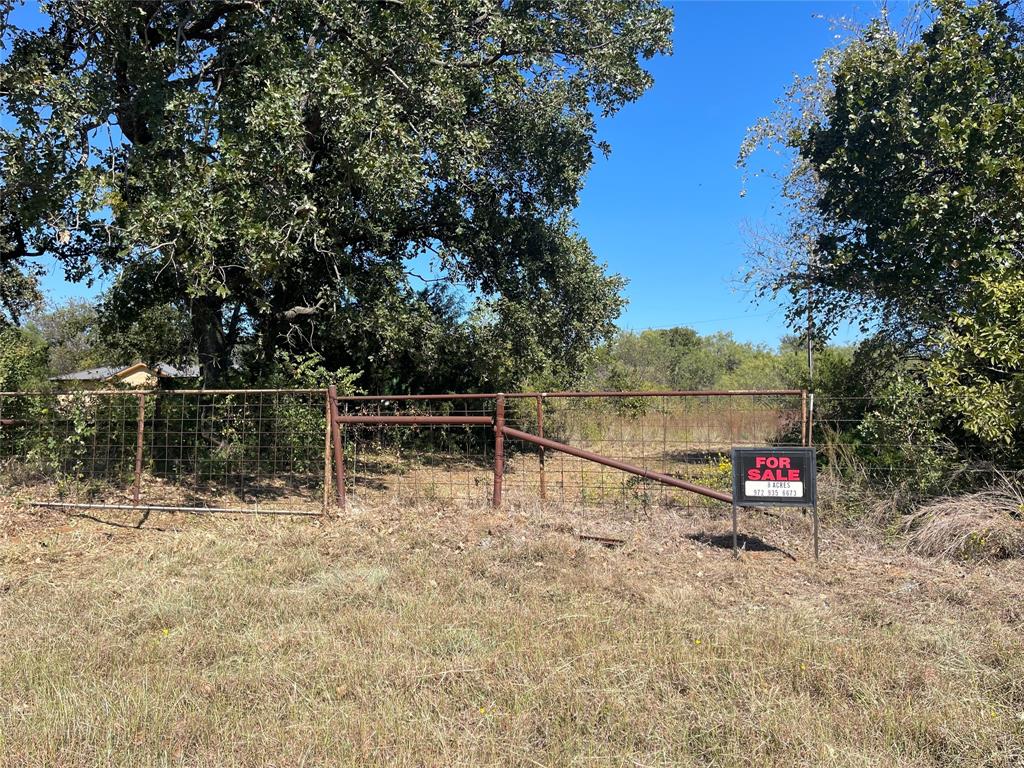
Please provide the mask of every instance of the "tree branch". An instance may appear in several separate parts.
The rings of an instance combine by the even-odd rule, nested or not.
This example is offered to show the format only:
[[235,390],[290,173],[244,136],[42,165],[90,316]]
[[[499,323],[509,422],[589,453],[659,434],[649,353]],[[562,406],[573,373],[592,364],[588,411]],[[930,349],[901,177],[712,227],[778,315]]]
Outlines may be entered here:
[[315,306],[296,306],[282,313],[282,316],[287,320],[292,321],[299,317],[313,315],[319,312],[327,301],[322,298]]
[[608,47],[614,41],[610,39],[601,43],[577,49],[549,48],[544,47],[507,49],[503,43],[499,46],[499,50],[486,57],[475,60],[464,59],[451,62],[460,67],[467,68],[480,68],[492,65],[506,57],[543,54],[544,55],[579,56]]

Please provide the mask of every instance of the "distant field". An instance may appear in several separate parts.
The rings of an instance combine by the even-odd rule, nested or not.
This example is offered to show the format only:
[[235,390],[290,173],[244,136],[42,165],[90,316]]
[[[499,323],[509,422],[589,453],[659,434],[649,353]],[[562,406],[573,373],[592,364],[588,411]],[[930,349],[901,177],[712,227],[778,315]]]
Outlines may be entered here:
[[[137,530],[135,516],[65,517],[0,506],[0,766],[482,766],[1024,766],[1024,564],[1013,561],[969,568],[905,555],[868,533],[856,536],[826,526],[821,566],[808,559],[807,523],[796,513],[745,518],[748,550],[737,563],[718,537],[729,529],[724,515],[667,512],[607,522],[628,541],[615,550],[575,538],[579,514],[515,506],[505,512],[437,505],[353,509],[342,519],[223,518],[154,514]],[[590,517],[585,525],[599,533],[606,521]]]

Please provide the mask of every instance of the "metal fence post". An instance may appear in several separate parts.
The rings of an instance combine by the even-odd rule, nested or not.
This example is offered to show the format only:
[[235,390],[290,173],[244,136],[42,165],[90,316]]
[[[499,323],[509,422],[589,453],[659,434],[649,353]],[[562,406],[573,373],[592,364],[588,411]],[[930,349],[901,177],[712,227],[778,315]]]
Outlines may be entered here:
[[738,508],[734,501],[732,505],[732,551],[734,559],[739,557],[738,538]]
[[500,393],[496,395],[495,432],[495,451],[494,478],[492,502],[494,508],[500,508],[502,503],[502,493],[504,466],[504,439],[505,417],[505,395]]
[[819,559],[819,541],[820,537],[819,528],[819,518],[817,504],[815,498],[815,503],[812,509],[813,521],[813,540],[814,556],[816,563]]
[[145,394],[138,394],[138,401],[137,432],[135,458],[133,496],[134,505],[137,507],[140,503],[141,489],[142,460],[144,437],[145,403]]
[[341,435],[340,417],[338,410],[336,385],[330,385],[328,389],[328,397],[330,408],[330,418],[333,441],[336,490],[337,501],[340,509],[344,510],[346,505],[345,486],[345,460]]
[[806,447],[809,443],[808,438],[808,421],[807,398],[807,390],[802,390],[801,395],[801,444]]
[[813,446],[814,407],[814,394],[812,391],[808,396],[808,408],[807,431],[808,438],[807,442],[807,446]]
[[[546,500],[545,456],[545,446],[539,446],[539,468],[540,498],[542,501]],[[539,394],[536,398],[537,424],[538,436],[544,438],[543,403],[544,394]]]
[[329,515],[331,482],[331,450],[332,430],[331,405],[329,390],[325,389],[324,394],[325,398],[324,405],[325,430],[323,484],[322,515]]

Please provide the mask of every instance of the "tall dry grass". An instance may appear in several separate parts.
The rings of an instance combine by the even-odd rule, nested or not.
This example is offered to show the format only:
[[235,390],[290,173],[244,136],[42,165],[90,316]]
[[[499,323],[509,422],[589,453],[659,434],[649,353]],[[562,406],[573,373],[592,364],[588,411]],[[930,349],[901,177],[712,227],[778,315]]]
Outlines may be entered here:
[[907,544],[910,549],[924,555],[970,560],[1024,556],[1024,495],[1017,483],[1004,476],[1000,476],[991,487],[977,492],[939,498],[922,505],[907,520]]
[[134,531],[79,518],[0,540],[0,765],[12,768],[110,766],[621,766],[1020,766],[1024,753],[1024,642],[1012,603],[977,606],[954,571],[881,558],[832,542],[831,562],[821,568],[769,553],[733,562],[729,552],[689,542],[685,526],[650,547],[636,540],[615,551],[579,541],[547,521],[479,510],[425,508],[366,510],[323,524],[279,519],[217,520],[163,516]]

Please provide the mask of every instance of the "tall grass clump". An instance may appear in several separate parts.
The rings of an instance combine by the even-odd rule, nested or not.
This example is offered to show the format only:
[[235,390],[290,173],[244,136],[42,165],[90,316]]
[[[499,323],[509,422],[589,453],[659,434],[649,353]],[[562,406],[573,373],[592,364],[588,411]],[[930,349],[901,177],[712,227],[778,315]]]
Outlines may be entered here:
[[1024,496],[1019,485],[1004,476],[1000,476],[992,487],[973,493],[942,497],[921,505],[907,520],[908,548],[920,554],[960,560],[977,560],[1016,557],[1024,555]]

